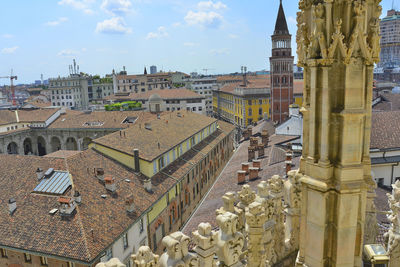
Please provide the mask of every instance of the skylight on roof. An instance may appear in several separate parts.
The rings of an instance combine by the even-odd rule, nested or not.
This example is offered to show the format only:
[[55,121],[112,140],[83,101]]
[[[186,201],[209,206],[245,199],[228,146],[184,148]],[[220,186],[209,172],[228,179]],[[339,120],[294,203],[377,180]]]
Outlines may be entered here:
[[136,122],[137,118],[138,117],[133,117],[129,116],[127,117],[126,117],[124,121],[123,122],[123,123],[127,123],[132,124]]
[[58,195],[63,195],[72,185],[69,177],[69,173],[64,171],[53,171],[51,175],[49,176],[44,176],[44,177],[35,188],[33,191],[35,193],[45,194]]
[[82,125],[85,126],[90,127],[97,126],[101,126],[105,123],[104,122],[98,121],[88,121],[90,122],[86,122]]

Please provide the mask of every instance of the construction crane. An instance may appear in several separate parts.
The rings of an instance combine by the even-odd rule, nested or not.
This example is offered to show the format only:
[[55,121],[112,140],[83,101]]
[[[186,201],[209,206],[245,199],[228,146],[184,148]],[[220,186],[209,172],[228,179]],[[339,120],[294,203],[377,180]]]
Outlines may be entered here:
[[11,75],[9,76],[4,76],[0,77],[0,79],[2,78],[6,79],[10,79],[10,83],[12,98],[12,105],[15,106],[16,106],[15,93],[14,87],[13,85],[13,81],[14,79],[17,80],[17,76],[15,76],[13,75],[13,71],[11,68]]

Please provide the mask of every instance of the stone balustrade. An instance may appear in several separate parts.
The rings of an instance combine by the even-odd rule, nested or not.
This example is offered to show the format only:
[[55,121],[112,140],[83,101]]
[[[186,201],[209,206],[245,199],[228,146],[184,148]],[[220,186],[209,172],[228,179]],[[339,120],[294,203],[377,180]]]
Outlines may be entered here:
[[[175,232],[164,237],[162,242],[167,251],[160,256],[156,255],[146,246],[140,247],[135,255],[131,255],[131,263],[136,267],[237,267],[246,266],[251,267],[272,266],[297,250],[299,242],[300,211],[299,207],[301,191],[300,181],[301,175],[296,171],[290,171],[286,180],[276,175],[265,181],[261,181],[257,187],[257,193],[248,185],[243,185],[240,192],[228,192],[222,197],[223,206],[216,210],[216,220],[219,231],[213,231],[209,223],[199,223],[197,230],[192,233],[192,239],[181,232]],[[115,258],[106,263],[100,263],[95,267],[119,267],[124,266]],[[189,242],[196,244],[193,249],[189,252]],[[259,169],[251,167],[249,172],[255,171]]]

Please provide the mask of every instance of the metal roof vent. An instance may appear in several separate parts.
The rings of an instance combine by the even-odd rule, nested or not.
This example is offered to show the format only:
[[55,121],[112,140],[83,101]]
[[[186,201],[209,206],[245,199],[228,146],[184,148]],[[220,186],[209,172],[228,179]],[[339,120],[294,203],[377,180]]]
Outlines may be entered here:
[[10,198],[8,202],[9,212],[11,216],[15,211],[17,209],[16,200],[14,198]]
[[145,129],[150,130],[152,130],[151,123],[145,123]]

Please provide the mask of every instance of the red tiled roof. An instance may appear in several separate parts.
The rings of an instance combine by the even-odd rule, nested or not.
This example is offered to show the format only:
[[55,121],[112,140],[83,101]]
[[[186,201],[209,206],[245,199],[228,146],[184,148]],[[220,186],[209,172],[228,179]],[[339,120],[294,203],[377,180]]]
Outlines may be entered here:
[[152,95],[157,94],[163,99],[187,99],[200,98],[204,98],[204,96],[202,96],[190,90],[183,88],[179,88],[181,89],[173,89],[153,90],[145,92],[139,93],[131,93],[128,95],[115,95],[107,96],[106,99],[113,100],[131,100],[133,101],[148,100]]
[[226,84],[225,85],[221,87],[220,91],[231,93],[234,93],[235,88],[239,88],[237,87],[249,89],[260,88],[270,88],[270,81],[269,76],[268,78],[258,79],[249,79],[246,87],[243,86],[243,82],[234,83]]

